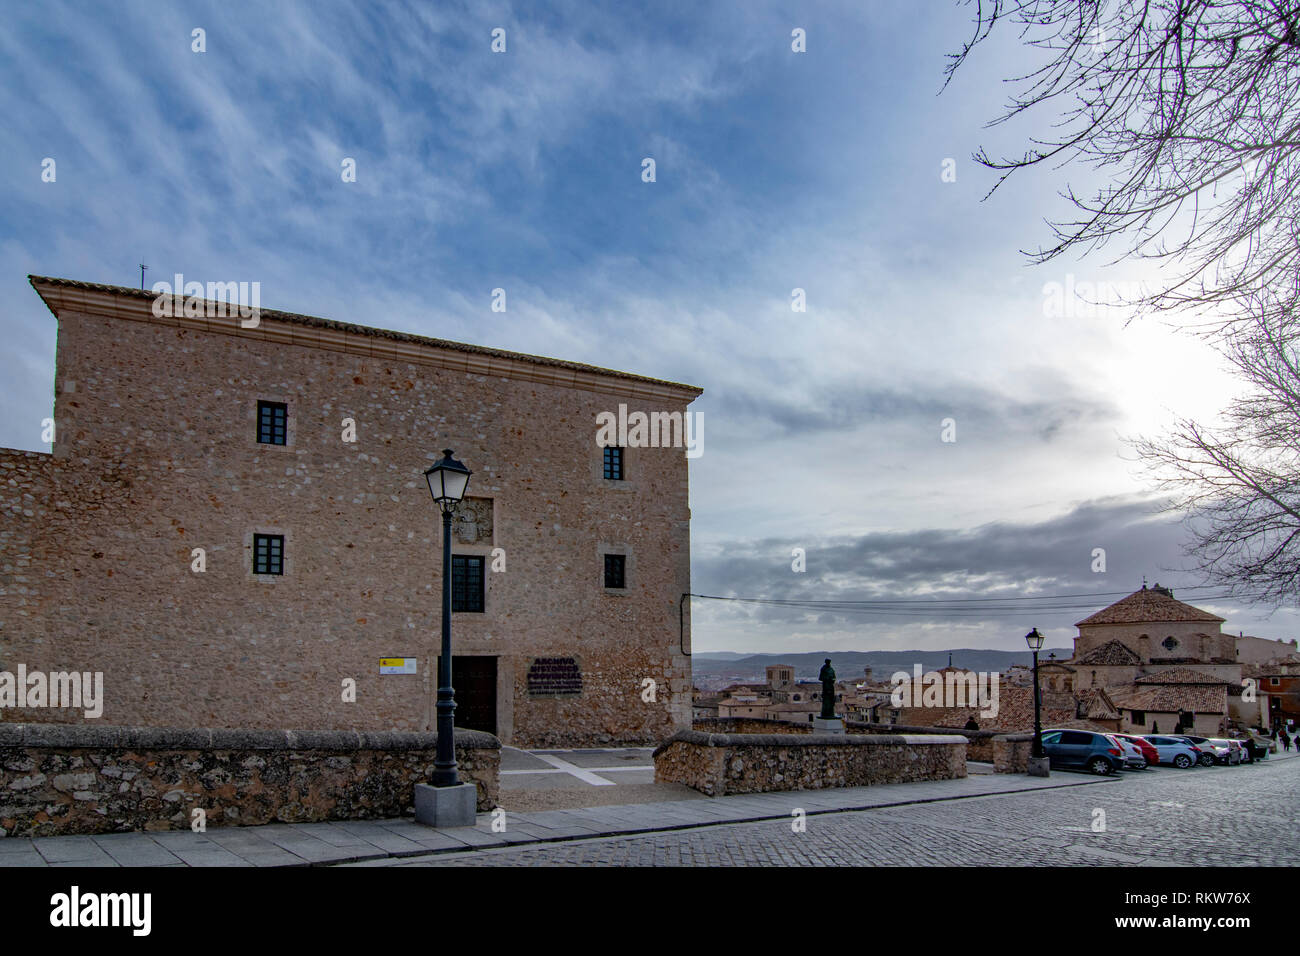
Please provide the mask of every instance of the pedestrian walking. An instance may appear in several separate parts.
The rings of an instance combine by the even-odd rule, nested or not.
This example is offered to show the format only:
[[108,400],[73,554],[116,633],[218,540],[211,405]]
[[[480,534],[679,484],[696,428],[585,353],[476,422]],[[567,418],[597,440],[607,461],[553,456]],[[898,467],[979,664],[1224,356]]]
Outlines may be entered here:
[[1284,751],[1289,752],[1291,745],[1292,739],[1284,729],[1279,735],[1279,739],[1283,746]]

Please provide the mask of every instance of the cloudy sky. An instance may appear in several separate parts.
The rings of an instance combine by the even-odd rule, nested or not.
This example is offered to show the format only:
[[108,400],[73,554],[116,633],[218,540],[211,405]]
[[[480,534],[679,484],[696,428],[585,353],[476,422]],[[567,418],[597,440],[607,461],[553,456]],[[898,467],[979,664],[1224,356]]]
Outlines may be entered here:
[[[1050,284],[1138,283],[1157,275],[1108,255],[1031,267],[1020,252],[1050,238],[1043,219],[1067,213],[1057,190],[1092,183],[1088,170],[1050,171],[1013,180],[984,202],[993,178],[969,159],[978,146],[1016,154],[1047,119],[987,129],[1008,95],[1002,79],[1033,64],[1010,32],[981,50],[941,96],[944,62],[970,32],[969,10],[950,0],[793,4],[737,3],[377,4],[366,14],[345,3],[65,4],[52,1],[11,9],[1,38],[0,289],[4,294],[0,445],[36,450],[51,406],[55,322],[26,282],[28,272],[135,286],[142,261],[156,278],[260,281],[263,306],[609,366],[704,387],[705,454],[691,463],[694,590],[702,594],[809,601],[1124,594],[1148,579],[1187,588],[1178,522],[1162,515],[1124,440],[1158,432],[1174,413],[1213,417],[1235,387],[1207,346],[1161,325],[1075,300],[1053,309]],[[1022,610],[937,611],[922,604],[878,614],[697,601],[693,617],[697,651],[1021,647],[1023,632],[1038,625],[1053,646],[1069,646],[1073,622],[1114,598],[1093,596]],[[1296,616],[1207,599],[1231,629],[1275,638],[1296,634]],[[506,289],[508,312],[491,312],[492,289]],[[804,548],[807,571],[792,571],[792,549]],[[41,181],[44,159],[56,160],[56,182]],[[806,53],[791,50],[794,29],[806,31]],[[1094,548],[1106,549],[1106,572],[1093,572]],[[656,182],[642,181],[643,159],[655,160]],[[804,289],[807,311],[792,311],[793,289]],[[505,53],[491,51],[496,28],[505,30]],[[343,182],[344,160],[355,160],[356,182]],[[942,441],[944,419],[954,421],[956,441]]]

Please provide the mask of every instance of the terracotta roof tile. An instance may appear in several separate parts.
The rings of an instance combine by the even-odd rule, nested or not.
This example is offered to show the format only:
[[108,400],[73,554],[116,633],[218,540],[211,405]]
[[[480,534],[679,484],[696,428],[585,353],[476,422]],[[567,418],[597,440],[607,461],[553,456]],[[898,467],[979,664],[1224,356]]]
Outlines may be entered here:
[[1132,666],[1142,664],[1142,659],[1138,654],[1118,640],[1111,640],[1086,653],[1083,657],[1077,659],[1074,663],[1080,666]]
[[1078,692],[1079,704],[1079,717],[1094,720],[1117,720],[1121,715],[1108,694],[1101,688],[1093,688]]
[[1138,684],[1163,685],[1227,685],[1229,681],[1196,670],[1171,668],[1137,678],[1133,681]]
[[1221,623],[1224,619],[1175,599],[1165,589],[1157,588],[1143,588],[1103,609],[1077,623],[1079,627],[1103,624],[1160,623],[1199,621]]
[[1183,710],[1205,713],[1224,713],[1226,709],[1226,685],[1213,686],[1184,684],[1180,685],[1158,685],[1136,686],[1132,690],[1114,693],[1113,698],[1116,705],[1131,710],[1139,710],[1166,713],[1173,713]]

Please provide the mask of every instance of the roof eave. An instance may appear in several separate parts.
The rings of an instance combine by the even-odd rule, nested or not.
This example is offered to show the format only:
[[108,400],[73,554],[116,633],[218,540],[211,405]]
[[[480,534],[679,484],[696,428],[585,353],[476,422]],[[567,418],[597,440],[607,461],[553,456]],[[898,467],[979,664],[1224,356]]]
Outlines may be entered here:
[[152,307],[159,294],[152,291],[29,274],[29,282],[56,319],[62,310],[84,311],[118,318],[323,348],[453,368],[476,374],[509,377],[589,390],[689,403],[704,392],[699,387],[575,362],[364,326],[298,313],[258,308],[259,324],[256,328],[242,329],[238,313],[215,316],[156,316]]

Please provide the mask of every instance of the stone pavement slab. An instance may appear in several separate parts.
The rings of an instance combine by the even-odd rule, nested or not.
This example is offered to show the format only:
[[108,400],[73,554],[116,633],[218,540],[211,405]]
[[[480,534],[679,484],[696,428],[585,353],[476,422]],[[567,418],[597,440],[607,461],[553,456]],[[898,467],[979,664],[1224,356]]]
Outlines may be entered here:
[[214,828],[206,833],[182,831],[29,838],[0,838],[0,866],[244,866],[379,865],[434,854],[486,851],[622,835],[677,832],[713,826],[789,819],[795,808],[811,815],[959,800],[989,795],[1097,785],[1118,779],[1059,773],[1049,778],[988,774],[954,780],[813,791],[795,791],[529,812],[506,812],[504,832],[494,832],[492,814],[479,814],[475,827],[438,830],[423,826],[410,818]]

